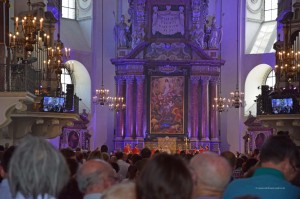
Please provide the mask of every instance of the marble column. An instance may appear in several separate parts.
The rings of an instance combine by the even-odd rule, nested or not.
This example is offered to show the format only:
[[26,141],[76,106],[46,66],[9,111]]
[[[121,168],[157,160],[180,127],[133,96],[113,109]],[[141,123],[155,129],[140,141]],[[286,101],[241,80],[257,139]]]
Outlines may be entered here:
[[143,132],[143,119],[144,101],[144,82],[145,76],[143,75],[138,75],[140,76],[136,76],[137,84],[136,104],[136,138],[142,138],[144,137]]
[[209,108],[210,112],[210,133],[211,131],[210,137],[211,141],[219,141],[218,134],[218,111],[213,109],[211,105],[215,103],[215,98],[219,97],[218,96],[218,86],[219,78],[217,77],[213,77],[215,78],[211,78],[210,83],[210,104]]
[[[116,139],[120,139],[124,136],[125,130],[125,123],[124,125],[125,119],[124,110],[121,110],[116,113]],[[120,97],[124,97],[124,91],[125,81],[124,77],[120,76],[115,76],[116,86],[116,96]]]
[[190,138],[191,140],[195,140],[199,139],[198,133],[199,131],[199,105],[198,100],[199,102],[198,96],[198,92],[200,76],[192,76],[190,77],[191,87],[191,108],[191,133]]
[[202,119],[201,128],[201,141],[209,141],[209,103],[209,88],[208,90],[209,80],[210,78],[207,76],[202,76],[201,79],[201,99],[202,103],[201,110],[201,121]]
[[132,139],[133,137],[133,132],[134,114],[134,108],[133,103],[134,99],[133,92],[134,79],[134,75],[126,75],[128,76],[124,76],[126,80],[126,120],[125,139]]

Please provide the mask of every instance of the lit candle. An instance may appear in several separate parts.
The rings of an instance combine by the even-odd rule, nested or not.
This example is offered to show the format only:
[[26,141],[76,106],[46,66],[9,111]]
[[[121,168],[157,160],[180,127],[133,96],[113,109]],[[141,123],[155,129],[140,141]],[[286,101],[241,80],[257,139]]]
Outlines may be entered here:
[[9,44],[11,44],[12,40],[12,35],[13,34],[9,33]]
[[46,41],[48,47],[49,44],[48,42],[50,42],[49,37],[51,36],[47,35],[47,41],[46,39],[47,43]]
[[43,28],[43,18],[41,18],[40,21],[40,30],[44,29]]
[[16,31],[18,31],[18,20],[19,20],[17,16],[16,18]]

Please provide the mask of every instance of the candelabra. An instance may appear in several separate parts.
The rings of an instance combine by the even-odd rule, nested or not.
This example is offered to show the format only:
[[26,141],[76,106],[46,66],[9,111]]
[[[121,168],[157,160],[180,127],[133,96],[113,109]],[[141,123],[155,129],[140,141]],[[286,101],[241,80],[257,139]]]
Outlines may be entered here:
[[98,104],[102,106],[109,104],[109,100],[110,98],[108,96],[109,90],[104,88],[104,85],[102,84],[101,88],[96,90],[96,94],[93,98],[93,103],[98,105]]
[[[275,68],[277,87],[280,87],[279,82],[288,83],[288,84],[292,84],[296,82],[298,83],[299,82],[300,62],[299,39],[300,34],[298,34],[294,42],[285,41],[283,46],[274,46],[277,47],[276,52],[276,63]],[[292,39],[291,20],[291,18],[289,22],[287,25],[284,38],[289,38],[290,41]],[[277,42],[277,43],[281,43],[280,38],[279,38]]]
[[28,0],[27,4],[28,8],[28,12],[20,21],[19,17],[14,17],[15,33],[10,33],[9,36],[9,47],[12,49],[25,50],[25,58],[27,58],[29,54],[30,55],[32,51],[42,49],[47,46],[49,45],[50,40],[50,36],[46,34],[46,33],[43,28],[43,26],[44,18],[38,18],[32,15],[31,4],[30,0]]
[[212,107],[213,107],[213,110],[215,110],[221,113],[222,112],[223,112],[227,111],[229,106],[227,102],[229,102],[225,99],[227,98],[224,98],[220,96],[216,98],[214,98],[214,102],[215,102]]
[[113,111],[120,112],[120,111],[125,109],[126,108],[126,104],[124,102],[124,98],[122,97],[109,97],[108,102],[109,100],[109,109]]
[[49,47],[48,50],[48,64],[54,67],[52,68],[57,70],[55,71],[57,74],[61,74],[61,71],[62,65],[66,60],[70,58],[70,48],[65,48],[64,45],[60,39],[60,35],[58,33],[58,38],[53,47]]
[[243,104],[244,98],[244,93],[243,93],[238,90],[238,87],[235,91],[230,93],[231,96],[230,101],[232,107],[237,108],[243,107],[244,103]]

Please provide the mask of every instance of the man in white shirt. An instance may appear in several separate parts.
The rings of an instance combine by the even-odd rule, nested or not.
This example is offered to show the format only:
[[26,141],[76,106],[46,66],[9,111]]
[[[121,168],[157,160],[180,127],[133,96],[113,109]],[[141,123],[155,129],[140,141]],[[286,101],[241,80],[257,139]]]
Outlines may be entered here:
[[122,152],[118,152],[116,153],[117,163],[119,167],[119,171],[118,173],[121,179],[119,180],[121,180],[125,179],[128,171],[128,167],[131,165],[125,161],[127,157],[127,155]]

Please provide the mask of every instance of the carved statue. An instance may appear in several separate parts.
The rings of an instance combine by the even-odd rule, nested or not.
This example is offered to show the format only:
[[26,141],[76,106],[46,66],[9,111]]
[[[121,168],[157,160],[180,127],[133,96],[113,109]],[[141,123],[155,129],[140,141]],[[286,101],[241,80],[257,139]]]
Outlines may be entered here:
[[221,28],[216,27],[216,20],[214,16],[212,19],[212,21],[210,29],[210,34],[208,42],[208,46],[210,49],[217,48],[221,41],[222,36],[222,32]]
[[144,29],[145,28],[139,27],[133,32],[132,37],[132,49],[134,49],[138,44],[144,40],[145,32],[144,33]]
[[117,42],[117,46],[123,48],[127,48],[129,45],[129,40],[128,36],[130,32],[129,30],[129,26],[125,23],[125,16],[123,15],[122,14],[120,23],[116,24],[114,28],[115,41]]
[[201,28],[199,22],[194,28],[191,33],[191,37],[192,41],[196,42],[196,44],[200,47],[204,49],[205,47],[206,49],[206,46],[204,42],[205,34],[203,28]]

